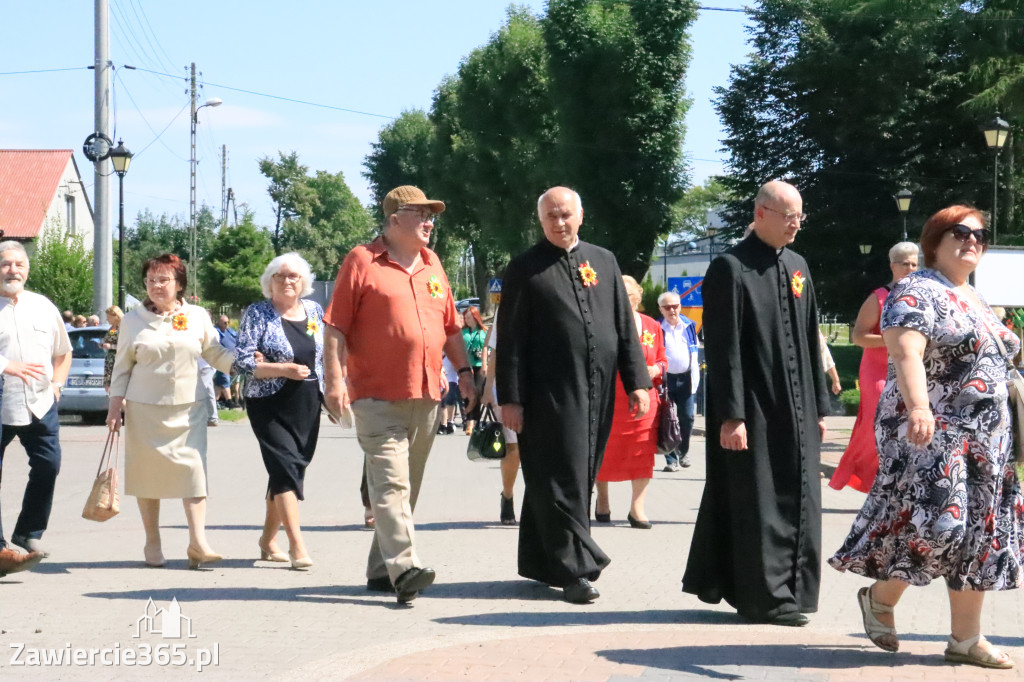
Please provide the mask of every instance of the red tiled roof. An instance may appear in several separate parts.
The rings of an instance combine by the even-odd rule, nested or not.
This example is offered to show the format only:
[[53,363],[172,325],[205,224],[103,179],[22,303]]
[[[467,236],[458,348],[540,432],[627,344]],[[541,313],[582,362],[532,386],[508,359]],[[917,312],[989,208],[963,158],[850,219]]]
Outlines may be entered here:
[[4,232],[4,237],[23,239],[37,237],[42,228],[46,214],[55,196],[72,150],[0,150],[0,227]]

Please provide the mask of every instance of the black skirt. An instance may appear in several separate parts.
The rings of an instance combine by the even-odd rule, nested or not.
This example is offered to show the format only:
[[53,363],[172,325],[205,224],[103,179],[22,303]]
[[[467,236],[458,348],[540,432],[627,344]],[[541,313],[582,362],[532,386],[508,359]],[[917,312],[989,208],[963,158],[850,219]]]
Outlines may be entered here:
[[[281,493],[294,491],[299,500],[304,500],[303,483],[305,471],[314,454],[318,438],[322,398],[315,370],[304,381],[288,380],[278,392],[266,397],[247,399],[247,409],[250,423],[259,443],[264,463],[269,476],[268,495],[271,499]],[[306,333],[306,321],[282,320],[286,336],[292,347],[296,363],[315,368],[315,343]]]

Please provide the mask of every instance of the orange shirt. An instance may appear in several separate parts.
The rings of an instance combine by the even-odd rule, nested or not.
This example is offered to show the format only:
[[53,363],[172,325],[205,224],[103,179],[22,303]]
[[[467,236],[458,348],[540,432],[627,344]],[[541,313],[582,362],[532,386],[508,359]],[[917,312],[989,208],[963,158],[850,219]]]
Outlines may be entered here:
[[382,238],[377,238],[373,243],[356,247],[347,255],[338,273],[332,298],[323,320],[344,334],[348,352],[347,366],[349,399],[371,398],[393,401],[428,397],[439,401],[443,346],[448,336],[460,332],[453,297],[446,275],[436,254],[427,248],[421,250],[421,260],[412,274],[390,259]]

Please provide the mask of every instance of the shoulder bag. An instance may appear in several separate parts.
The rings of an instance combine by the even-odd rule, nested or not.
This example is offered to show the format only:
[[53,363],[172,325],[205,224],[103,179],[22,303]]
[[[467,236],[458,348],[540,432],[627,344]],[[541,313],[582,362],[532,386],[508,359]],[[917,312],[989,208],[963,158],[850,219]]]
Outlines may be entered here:
[[657,453],[663,455],[669,454],[676,450],[682,442],[682,434],[675,403],[668,394],[666,386],[666,381],[662,381],[657,393],[659,402],[658,427]]
[[495,418],[489,404],[483,408],[479,419],[470,436],[467,451],[467,456],[471,461],[488,460],[499,460],[504,458],[506,453],[506,447],[502,423]]
[[118,483],[118,473],[117,464],[120,441],[120,431],[109,431],[104,449],[100,461],[96,477],[82,513],[84,519],[103,522],[119,514]]

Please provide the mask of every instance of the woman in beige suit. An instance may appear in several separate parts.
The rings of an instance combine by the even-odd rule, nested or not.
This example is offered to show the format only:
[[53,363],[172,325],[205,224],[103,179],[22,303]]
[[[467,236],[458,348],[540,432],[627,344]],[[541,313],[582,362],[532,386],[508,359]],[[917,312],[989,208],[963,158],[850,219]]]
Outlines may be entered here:
[[159,567],[165,565],[159,530],[160,499],[183,498],[189,533],[188,560],[191,569],[223,559],[209,547],[205,535],[207,422],[210,416],[204,399],[205,390],[198,378],[199,356],[222,372],[229,373],[235,355],[220,345],[218,334],[205,310],[182,301],[187,282],[185,266],[173,253],[147,259],[142,268],[148,297],[143,304],[125,315],[121,325],[111,384],[107,425],[114,432],[125,422],[125,493],[136,496],[146,535],[144,553],[146,566]]

